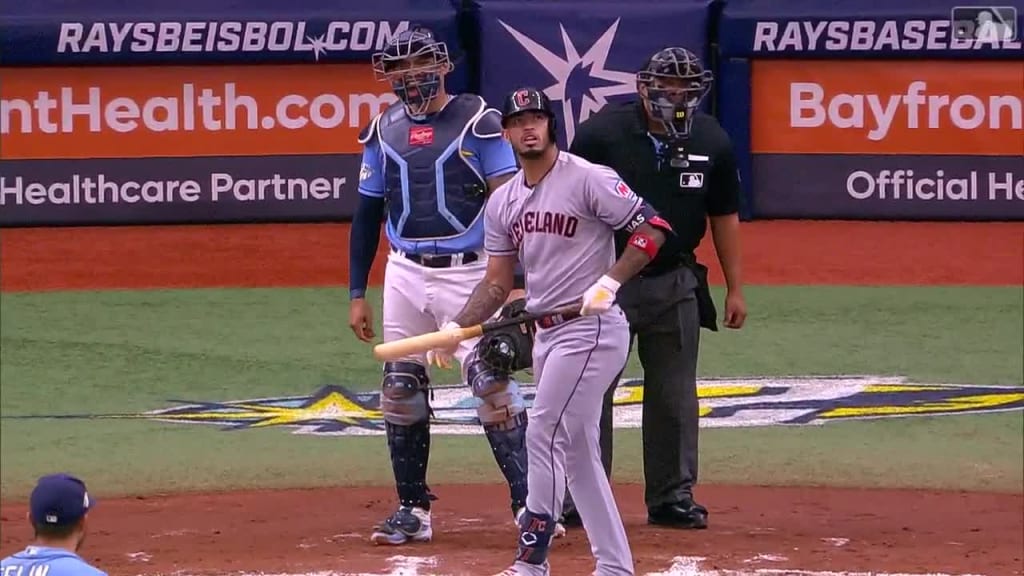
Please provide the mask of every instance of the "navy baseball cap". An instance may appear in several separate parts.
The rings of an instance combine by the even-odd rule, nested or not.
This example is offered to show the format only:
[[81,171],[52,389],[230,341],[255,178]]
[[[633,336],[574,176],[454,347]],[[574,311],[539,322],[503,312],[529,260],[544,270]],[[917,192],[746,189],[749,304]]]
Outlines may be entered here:
[[91,499],[83,482],[77,478],[66,474],[54,474],[41,477],[32,492],[30,498],[30,509],[33,523],[37,525],[60,526],[69,526],[79,521],[96,504]]

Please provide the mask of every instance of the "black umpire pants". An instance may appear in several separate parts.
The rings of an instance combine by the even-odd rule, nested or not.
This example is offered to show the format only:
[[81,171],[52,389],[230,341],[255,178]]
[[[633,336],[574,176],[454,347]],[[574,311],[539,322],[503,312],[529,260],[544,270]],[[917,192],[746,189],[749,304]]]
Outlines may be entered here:
[[[630,351],[635,340],[643,372],[642,438],[645,481],[645,502],[648,509],[690,498],[698,477],[699,410],[696,381],[700,331],[700,318],[697,297],[698,281],[693,271],[685,266],[659,276],[633,278],[620,288],[617,300],[627,316],[631,331]],[[619,377],[605,395],[600,424],[600,443],[604,470],[611,477],[613,443],[613,400]],[[569,511],[574,505],[567,490],[564,510]]]

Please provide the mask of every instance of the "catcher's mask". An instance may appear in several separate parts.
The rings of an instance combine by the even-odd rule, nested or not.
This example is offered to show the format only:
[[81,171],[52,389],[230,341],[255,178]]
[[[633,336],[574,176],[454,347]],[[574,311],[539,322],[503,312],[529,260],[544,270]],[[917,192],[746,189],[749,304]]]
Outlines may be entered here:
[[439,95],[443,76],[451,71],[453,66],[450,60],[446,43],[436,39],[432,31],[423,27],[416,27],[399,33],[383,51],[373,54],[372,64],[376,80],[389,82],[393,91],[401,100],[412,115],[423,115],[430,104]]
[[689,137],[694,114],[710,90],[713,80],[713,75],[709,70],[705,70],[698,57],[686,48],[670,47],[661,50],[652,56],[641,71],[636,74],[638,91],[651,118],[661,123],[672,140],[681,140]]
[[548,117],[548,133],[552,144],[557,143],[556,130],[556,121],[553,107],[549,98],[541,91],[532,87],[522,87],[509,93],[504,100],[502,111],[502,128],[506,127],[509,119],[519,114],[529,111],[541,112]]

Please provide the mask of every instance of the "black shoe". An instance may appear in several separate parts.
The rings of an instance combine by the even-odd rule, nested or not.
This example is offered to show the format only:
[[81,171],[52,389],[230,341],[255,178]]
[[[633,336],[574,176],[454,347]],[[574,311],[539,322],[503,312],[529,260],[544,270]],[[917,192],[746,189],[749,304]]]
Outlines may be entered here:
[[560,522],[564,527],[582,527],[582,521],[578,512],[574,506],[565,506]]
[[679,502],[661,505],[648,510],[648,523],[685,529],[706,529],[708,525],[708,510],[691,499],[685,499]]

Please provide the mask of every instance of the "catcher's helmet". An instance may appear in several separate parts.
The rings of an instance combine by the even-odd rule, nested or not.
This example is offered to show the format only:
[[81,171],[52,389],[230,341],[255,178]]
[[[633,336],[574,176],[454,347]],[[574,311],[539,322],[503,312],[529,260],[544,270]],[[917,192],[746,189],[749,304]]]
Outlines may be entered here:
[[552,143],[556,141],[556,120],[550,99],[541,91],[532,87],[522,87],[508,94],[505,99],[502,111],[502,127],[506,125],[507,119],[520,113],[530,111],[538,111],[544,113],[548,118],[549,135]]
[[[381,51],[372,55],[372,64],[376,80],[389,81],[395,94],[405,103],[412,113],[420,114],[438,94],[441,86],[441,76],[451,71],[452,65],[446,44],[436,38],[433,32],[426,27],[416,26],[401,32]],[[407,64],[408,60],[418,59],[417,63]]]
[[647,92],[646,107],[653,119],[661,121],[672,138],[688,138],[694,114],[710,90],[713,80],[713,74],[704,68],[699,58],[692,52],[684,48],[670,47],[661,50],[651,56],[643,68],[636,75],[638,87],[645,86]]

